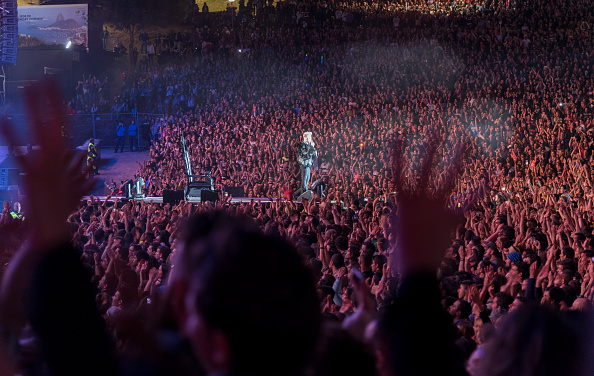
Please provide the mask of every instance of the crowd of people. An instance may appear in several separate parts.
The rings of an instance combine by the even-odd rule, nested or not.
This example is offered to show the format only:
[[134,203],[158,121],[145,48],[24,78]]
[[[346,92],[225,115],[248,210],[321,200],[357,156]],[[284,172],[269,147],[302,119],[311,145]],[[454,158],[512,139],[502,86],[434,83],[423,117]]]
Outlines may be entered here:
[[72,100],[68,102],[67,108],[68,114],[83,113],[96,113],[100,111],[103,111],[111,105],[110,86],[109,81],[107,77],[102,80],[99,79],[95,76],[88,75],[88,76],[83,75],[74,88],[75,96]]
[[[561,166],[545,166],[554,149],[585,149],[579,157],[590,156],[587,133],[592,124],[592,98],[587,71],[591,68],[590,34],[582,30],[568,18],[553,39],[527,26],[542,27],[536,15],[528,18],[529,11],[508,10],[495,16],[478,13],[472,17],[455,13],[446,17],[417,13],[421,26],[405,12],[398,27],[305,29],[301,28],[241,31],[242,48],[228,54],[220,51],[196,62],[155,67],[130,77],[122,97],[141,98],[142,104],[168,115],[154,134],[153,157],[139,173],[155,183],[150,194],[184,185],[183,159],[177,146],[182,135],[190,146],[194,171],[211,171],[223,186],[243,186],[250,197],[275,197],[283,186],[296,186],[299,179],[294,145],[305,131],[312,131],[319,148],[317,175],[328,178],[332,194],[370,200],[389,191],[386,160],[392,134],[407,134],[412,152],[417,148],[427,126],[449,127],[448,137],[455,139],[465,136],[473,139],[472,158],[476,168],[496,169],[498,176],[513,174],[517,181],[531,175],[541,177],[540,169],[558,171]],[[532,181],[532,185],[543,185],[543,181]],[[566,165],[574,169],[576,160]]]
[[[314,2],[280,3],[278,16],[269,25],[207,31],[213,48],[184,63],[149,66],[126,78],[121,100],[142,98],[142,105],[165,116],[152,126],[151,156],[136,173],[145,179],[147,197],[188,185],[181,139],[187,144],[194,174],[211,173],[217,189],[243,187],[248,198],[240,203],[225,195],[216,203],[155,204],[113,198],[77,201],[82,191],[62,186],[71,180],[48,176],[59,199],[53,206],[34,198],[45,193],[31,181],[30,196],[39,209],[25,211],[23,218],[13,218],[7,205],[1,218],[3,255],[11,256],[27,233],[28,220],[36,227],[33,245],[68,251],[44,254],[34,270],[26,256],[8,261],[0,298],[7,299],[6,290],[34,274],[29,293],[40,301],[0,315],[4,330],[19,355],[16,366],[34,373],[44,366],[57,375],[103,358],[97,373],[147,369],[166,374],[334,374],[422,375],[438,370],[447,375],[584,375],[592,372],[590,315],[594,295],[593,86],[594,52],[590,27],[594,21],[593,4],[581,0],[525,1],[328,3],[322,8]],[[291,192],[302,185],[296,147],[306,131],[318,150],[310,181],[322,179],[328,187],[323,194],[296,203]],[[58,243],[38,216],[57,226],[55,218],[67,222]],[[91,340],[94,351],[57,352]],[[76,326],[77,330],[60,339],[60,332]]]

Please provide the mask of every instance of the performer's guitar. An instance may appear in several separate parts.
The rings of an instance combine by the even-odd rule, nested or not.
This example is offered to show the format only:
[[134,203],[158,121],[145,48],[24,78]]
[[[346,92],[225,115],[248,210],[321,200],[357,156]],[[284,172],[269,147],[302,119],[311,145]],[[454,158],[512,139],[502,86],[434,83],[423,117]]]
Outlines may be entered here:
[[306,143],[303,142],[299,144],[298,149],[298,153],[297,160],[300,166],[301,165],[307,167],[311,167],[313,164],[313,157],[315,153],[315,148],[310,145]]

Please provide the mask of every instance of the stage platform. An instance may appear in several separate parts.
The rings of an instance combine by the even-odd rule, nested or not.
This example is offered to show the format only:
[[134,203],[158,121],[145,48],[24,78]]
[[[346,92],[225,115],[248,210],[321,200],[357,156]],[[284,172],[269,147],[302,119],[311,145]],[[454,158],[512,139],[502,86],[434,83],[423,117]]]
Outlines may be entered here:
[[[258,201],[261,203],[268,203],[272,202],[277,201],[277,198],[272,198],[268,197],[264,198],[237,197],[232,197],[231,203],[238,203],[243,202]],[[152,202],[157,203],[163,203],[163,197],[144,197],[146,198],[129,199],[135,201],[140,201],[148,203]],[[198,197],[192,197],[187,201],[193,203],[199,203],[203,201]],[[103,202],[108,196],[94,196],[96,200]],[[111,197],[107,202],[115,202],[115,197]],[[117,200],[128,200],[120,196],[119,195]],[[90,200],[90,196],[84,196],[83,199]]]

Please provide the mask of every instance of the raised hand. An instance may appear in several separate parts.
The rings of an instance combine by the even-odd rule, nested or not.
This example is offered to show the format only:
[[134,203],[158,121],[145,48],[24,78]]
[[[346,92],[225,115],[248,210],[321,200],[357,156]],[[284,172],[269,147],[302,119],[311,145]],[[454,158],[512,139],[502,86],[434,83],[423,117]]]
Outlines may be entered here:
[[154,281],[156,278],[159,272],[159,269],[155,268],[151,268],[149,272],[149,279],[150,281]]
[[[0,320],[7,334],[11,333],[16,338],[26,319],[24,303],[34,269],[40,259],[72,239],[67,220],[71,213],[75,212],[82,196],[90,191],[96,180],[86,178],[89,173],[83,173],[85,154],[75,157],[74,152],[66,149],[66,142],[61,133],[65,124],[61,96],[55,83],[47,80],[25,88],[25,103],[27,111],[30,116],[31,130],[35,143],[40,146],[40,151],[21,158],[19,164],[24,175],[23,184],[26,194],[25,209],[27,213],[25,222],[30,240],[29,246],[20,250],[11,261],[3,277],[0,293]],[[21,144],[10,128],[9,122],[5,119],[0,123],[0,130],[11,148]]]
[[540,269],[539,269],[536,261],[532,263],[531,262],[529,269],[529,277],[534,279],[538,276]]
[[543,282],[548,276],[550,268],[550,262],[551,261],[547,260],[544,265],[539,272],[536,278],[536,287],[541,287]]
[[373,318],[376,311],[375,303],[370,293],[370,288],[361,274],[358,270],[353,269],[349,275],[350,283],[352,287],[358,303],[355,313],[348,317],[343,322],[342,327],[350,333],[356,338],[363,341],[365,329]]
[[478,289],[476,285],[471,285],[473,286],[470,286],[469,294],[469,298],[470,302],[479,307],[479,308],[482,307],[483,302],[481,296],[480,290]]
[[402,144],[399,140],[395,147],[394,162],[392,170],[394,183],[397,193],[398,212],[394,222],[394,228],[397,239],[396,244],[397,263],[401,273],[405,275],[420,272],[435,272],[441,261],[448,245],[451,233],[463,217],[461,211],[455,211],[446,207],[450,193],[461,170],[463,151],[463,145],[459,144],[445,174],[444,182],[438,187],[430,185],[430,179],[436,155],[437,145],[436,141],[429,141],[422,166],[418,170],[414,181],[409,181],[407,185],[403,180],[403,168],[406,164],[402,155]]
[[[56,84],[48,80],[28,87],[25,91],[25,104],[31,117],[31,128],[35,142],[41,147],[38,153],[29,155],[19,161],[20,167],[25,174],[23,181],[27,196],[25,207],[30,225],[33,243],[45,246],[63,241],[69,237],[66,221],[69,215],[76,210],[81,197],[92,189],[96,181],[88,178],[88,173],[83,173],[85,154],[75,156],[74,151],[67,150],[66,140],[61,136],[62,128],[65,124],[60,93]],[[19,143],[8,122],[4,119],[1,129],[10,146],[14,147]]]

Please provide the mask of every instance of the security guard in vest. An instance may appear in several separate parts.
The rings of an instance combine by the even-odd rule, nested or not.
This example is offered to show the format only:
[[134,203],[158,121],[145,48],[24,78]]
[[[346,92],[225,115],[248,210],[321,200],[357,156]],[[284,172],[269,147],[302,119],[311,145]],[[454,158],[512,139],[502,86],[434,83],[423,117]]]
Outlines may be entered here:
[[10,213],[13,219],[23,220],[24,221],[25,219],[21,211],[21,205],[19,202],[15,202],[13,206],[13,210]]
[[99,173],[97,167],[96,158],[97,160],[97,151],[94,144],[94,138],[90,138],[88,147],[87,156],[87,166],[89,169],[89,175],[92,176],[99,175]]

